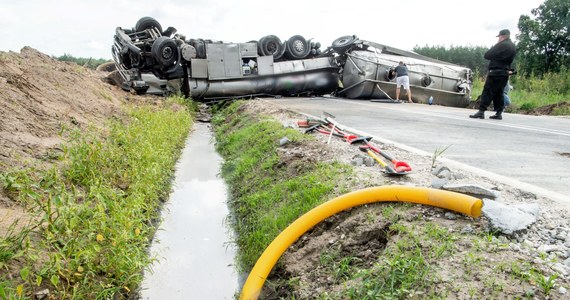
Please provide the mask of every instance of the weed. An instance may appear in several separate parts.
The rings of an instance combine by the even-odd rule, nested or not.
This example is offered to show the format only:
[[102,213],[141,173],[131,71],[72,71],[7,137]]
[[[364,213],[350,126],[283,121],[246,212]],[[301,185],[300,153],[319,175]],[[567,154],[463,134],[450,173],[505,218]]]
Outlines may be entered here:
[[504,283],[502,282],[494,276],[488,276],[490,277],[486,277],[484,281],[484,286],[495,292],[504,290]]
[[0,269],[4,268],[7,262],[14,259],[24,256],[26,252],[27,248],[27,243],[25,242],[29,234],[32,230],[29,225],[24,227],[22,230],[15,230],[20,220],[15,220],[8,228],[5,236],[0,238]]
[[0,173],[0,182],[3,188],[6,192],[11,193],[17,192],[22,189],[22,187],[29,185],[31,180],[28,175],[24,172],[20,170],[14,170],[4,173]]
[[508,269],[508,265],[507,262],[499,262],[495,265],[494,269],[502,273],[503,272],[504,272]]
[[339,265],[336,265],[334,269],[334,273],[335,277],[340,279],[343,278],[348,278],[351,272],[353,263],[360,260],[359,258],[350,256],[346,256],[348,257],[343,257],[338,264]]
[[439,147],[434,150],[434,154],[432,156],[432,166],[431,164],[432,169],[435,168],[435,165],[438,158],[439,157],[452,145],[449,145],[443,148],[439,148]]
[[410,292],[421,287],[426,284],[425,280],[429,270],[429,266],[427,265],[418,249],[414,249],[409,253],[405,253],[397,251],[376,265],[372,271],[363,275],[362,280],[357,286],[350,287],[345,293],[349,295],[353,299],[395,299],[404,298],[410,294]]
[[477,288],[471,285],[470,285],[468,289],[468,293],[470,297],[471,298],[473,299],[477,293]]
[[539,252],[538,255],[540,259],[545,261],[547,260],[549,255],[547,254],[549,253],[543,252]]
[[337,259],[340,254],[338,249],[330,249],[330,250],[322,252],[319,258],[319,261],[322,266],[329,266],[333,264]]
[[382,216],[386,219],[391,219],[394,215],[394,206],[389,204],[385,205],[384,205],[381,210]]
[[424,230],[428,236],[438,241],[442,241],[447,239],[449,235],[449,233],[447,229],[439,226],[431,222],[430,222],[425,225]]
[[530,263],[519,261],[515,261],[510,263],[510,271],[513,277],[523,281],[527,281],[527,282],[531,279],[531,275],[529,271],[531,268],[529,264]]
[[556,278],[558,278],[558,274],[554,274],[548,277],[542,274],[537,270],[533,270],[531,273],[533,277],[536,282],[546,295],[549,295],[551,291],[555,284]]
[[484,258],[480,256],[473,252],[467,252],[463,259],[464,269],[466,274],[471,274],[473,267],[474,266],[478,266],[483,259]]

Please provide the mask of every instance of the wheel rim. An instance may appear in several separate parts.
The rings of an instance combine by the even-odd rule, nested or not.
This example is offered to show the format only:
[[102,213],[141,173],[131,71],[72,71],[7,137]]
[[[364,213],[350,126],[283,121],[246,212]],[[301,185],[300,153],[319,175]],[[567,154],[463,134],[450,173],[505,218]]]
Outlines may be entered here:
[[299,40],[297,40],[293,43],[293,47],[296,52],[301,53],[305,50],[305,48],[303,42]]
[[167,60],[173,57],[173,52],[171,48],[172,47],[166,47],[162,50],[161,54],[162,58],[166,59]]
[[267,45],[267,51],[272,54],[276,52],[277,52],[277,48],[278,48],[277,44],[274,42],[269,42]]

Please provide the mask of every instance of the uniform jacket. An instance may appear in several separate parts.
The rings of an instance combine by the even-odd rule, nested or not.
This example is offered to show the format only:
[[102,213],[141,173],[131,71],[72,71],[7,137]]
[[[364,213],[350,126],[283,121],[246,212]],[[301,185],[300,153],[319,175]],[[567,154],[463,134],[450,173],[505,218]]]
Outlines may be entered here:
[[491,48],[484,54],[484,58],[490,60],[489,67],[488,66],[490,76],[496,75],[501,76],[508,76],[507,70],[511,68],[511,65],[514,59],[516,54],[516,50],[515,45],[510,39],[506,39],[496,44]]

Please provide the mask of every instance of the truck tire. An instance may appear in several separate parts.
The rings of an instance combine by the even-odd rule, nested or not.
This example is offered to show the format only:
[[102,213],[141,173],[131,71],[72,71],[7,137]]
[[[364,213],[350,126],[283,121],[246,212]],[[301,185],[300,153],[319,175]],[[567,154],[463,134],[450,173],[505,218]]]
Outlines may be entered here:
[[135,26],[135,31],[138,32],[146,30],[146,29],[155,28],[160,32],[162,33],[162,28],[159,22],[153,18],[151,17],[144,17],[140,19],[139,19]]
[[161,36],[155,40],[152,46],[151,53],[153,57],[162,70],[166,70],[175,65],[179,58],[179,53],[178,48],[175,41],[167,37]]
[[267,56],[271,55],[274,56],[274,60],[280,59],[283,52],[284,45],[278,37],[274,35],[269,35],[260,39],[258,46],[258,52],[261,52],[262,55]]
[[299,35],[295,35],[287,40],[286,47],[287,47],[286,56],[292,59],[302,59],[308,56],[311,50],[308,43],[303,36]]
[[352,45],[355,42],[356,38],[353,34],[353,36],[343,36],[333,41],[332,45],[332,49],[339,54],[344,54]]

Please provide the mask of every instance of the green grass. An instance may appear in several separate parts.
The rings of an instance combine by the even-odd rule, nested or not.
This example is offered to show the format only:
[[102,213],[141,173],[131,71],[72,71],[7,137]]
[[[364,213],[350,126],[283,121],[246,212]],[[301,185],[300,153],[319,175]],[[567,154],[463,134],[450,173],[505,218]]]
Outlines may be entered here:
[[[338,245],[330,245],[317,254],[319,260],[307,274],[294,274],[289,278],[282,273],[267,280],[264,291],[269,293],[278,291],[287,293],[286,299],[296,299],[302,292],[307,293],[307,280],[300,277],[327,279],[335,288],[313,296],[317,299],[446,299],[453,295],[461,295],[462,291],[473,298],[497,298],[506,297],[512,284],[525,291],[533,290],[536,295],[549,295],[556,283],[556,275],[546,275],[535,270],[533,261],[522,261],[515,257],[505,257],[504,251],[508,251],[508,245],[504,239],[492,232],[478,231],[474,234],[460,234],[458,228],[429,220],[415,209],[415,205],[404,203],[382,203],[379,209],[362,212],[364,223],[388,222],[386,249],[379,249],[376,260],[365,261],[358,256],[360,250],[349,250]],[[302,148],[313,139],[266,117],[252,115],[242,106],[244,102],[239,101],[217,111],[214,120],[218,151],[225,159],[222,173],[230,187],[231,195],[230,205],[233,216],[232,224],[237,233],[238,263],[240,271],[248,272],[265,249],[277,235],[302,214],[332,197],[350,189],[351,180],[346,180],[353,171],[351,167],[337,163],[309,163],[290,160],[283,156],[284,151],[278,151],[280,139],[285,135],[292,141],[291,146]],[[297,171],[291,174],[291,167]]]
[[[565,102],[570,102],[570,85],[567,84],[570,82],[570,72],[566,71],[565,72],[546,74],[541,78],[533,77],[528,78],[516,75],[512,77],[510,83],[514,89],[509,94],[511,101],[511,106],[507,107],[507,112],[525,112],[543,106]],[[484,83],[484,79],[476,78],[473,83],[472,99],[476,99],[482,92]],[[570,115],[570,109],[567,105],[553,110],[553,115]]]
[[540,288],[541,288],[545,295],[549,295],[551,292],[555,284],[556,278],[559,276],[556,273],[552,275],[548,276],[543,275],[540,271],[534,270],[535,271],[531,272],[532,275]]
[[[110,121],[108,132],[89,131],[72,133],[57,168],[38,170],[31,168],[21,171],[11,171],[2,174],[3,188],[38,217],[37,224],[31,226],[34,230],[23,238],[16,234],[0,239],[0,266],[4,271],[19,272],[20,278],[10,279],[0,274],[0,299],[15,297],[29,297],[41,287],[49,288],[51,294],[58,299],[91,299],[126,298],[136,290],[142,279],[142,272],[154,259],[148,256],[147,250],[160,214],[159,209],[169,193],[175,162],[179,156],[191,124],[191,117],[188,110],[173,109],[169,106],[184,104],[184,99],[173,97],[168,100],[165,108],[158,108],[154,106],[130,107],[126,117]],[[24,240],[17,245],[5,246],[13,240]],[[8,263],[12,261],[19,256],[19,261],[8,268]],[[63,172],[58,172],[63,164]]]
[[287,166],[281,165],[277,150],[280,138],[287,136],[292,143],[313,142],[314,138],[291,128],[285,128],[275,120],[264,118],[254,120],[252,116],[237,114],[238,109],[244,102],[236,102],[214,115],[216,138],[216,148],[225,160],[221,171],[229,185],[232,196],[230,204],[234,216],[232,224],[237,233],[237,245],[240,250],[237,258],[239,269],[246,270],[251,268],[264,250],[277,235],[291,223],[306,212],[326,201],[338,185],[338,177],[342,178],[351,172],[348,166],[336,163],[326,164],[300,164],[293,166],[297,173],[293,178],[286,176]]

